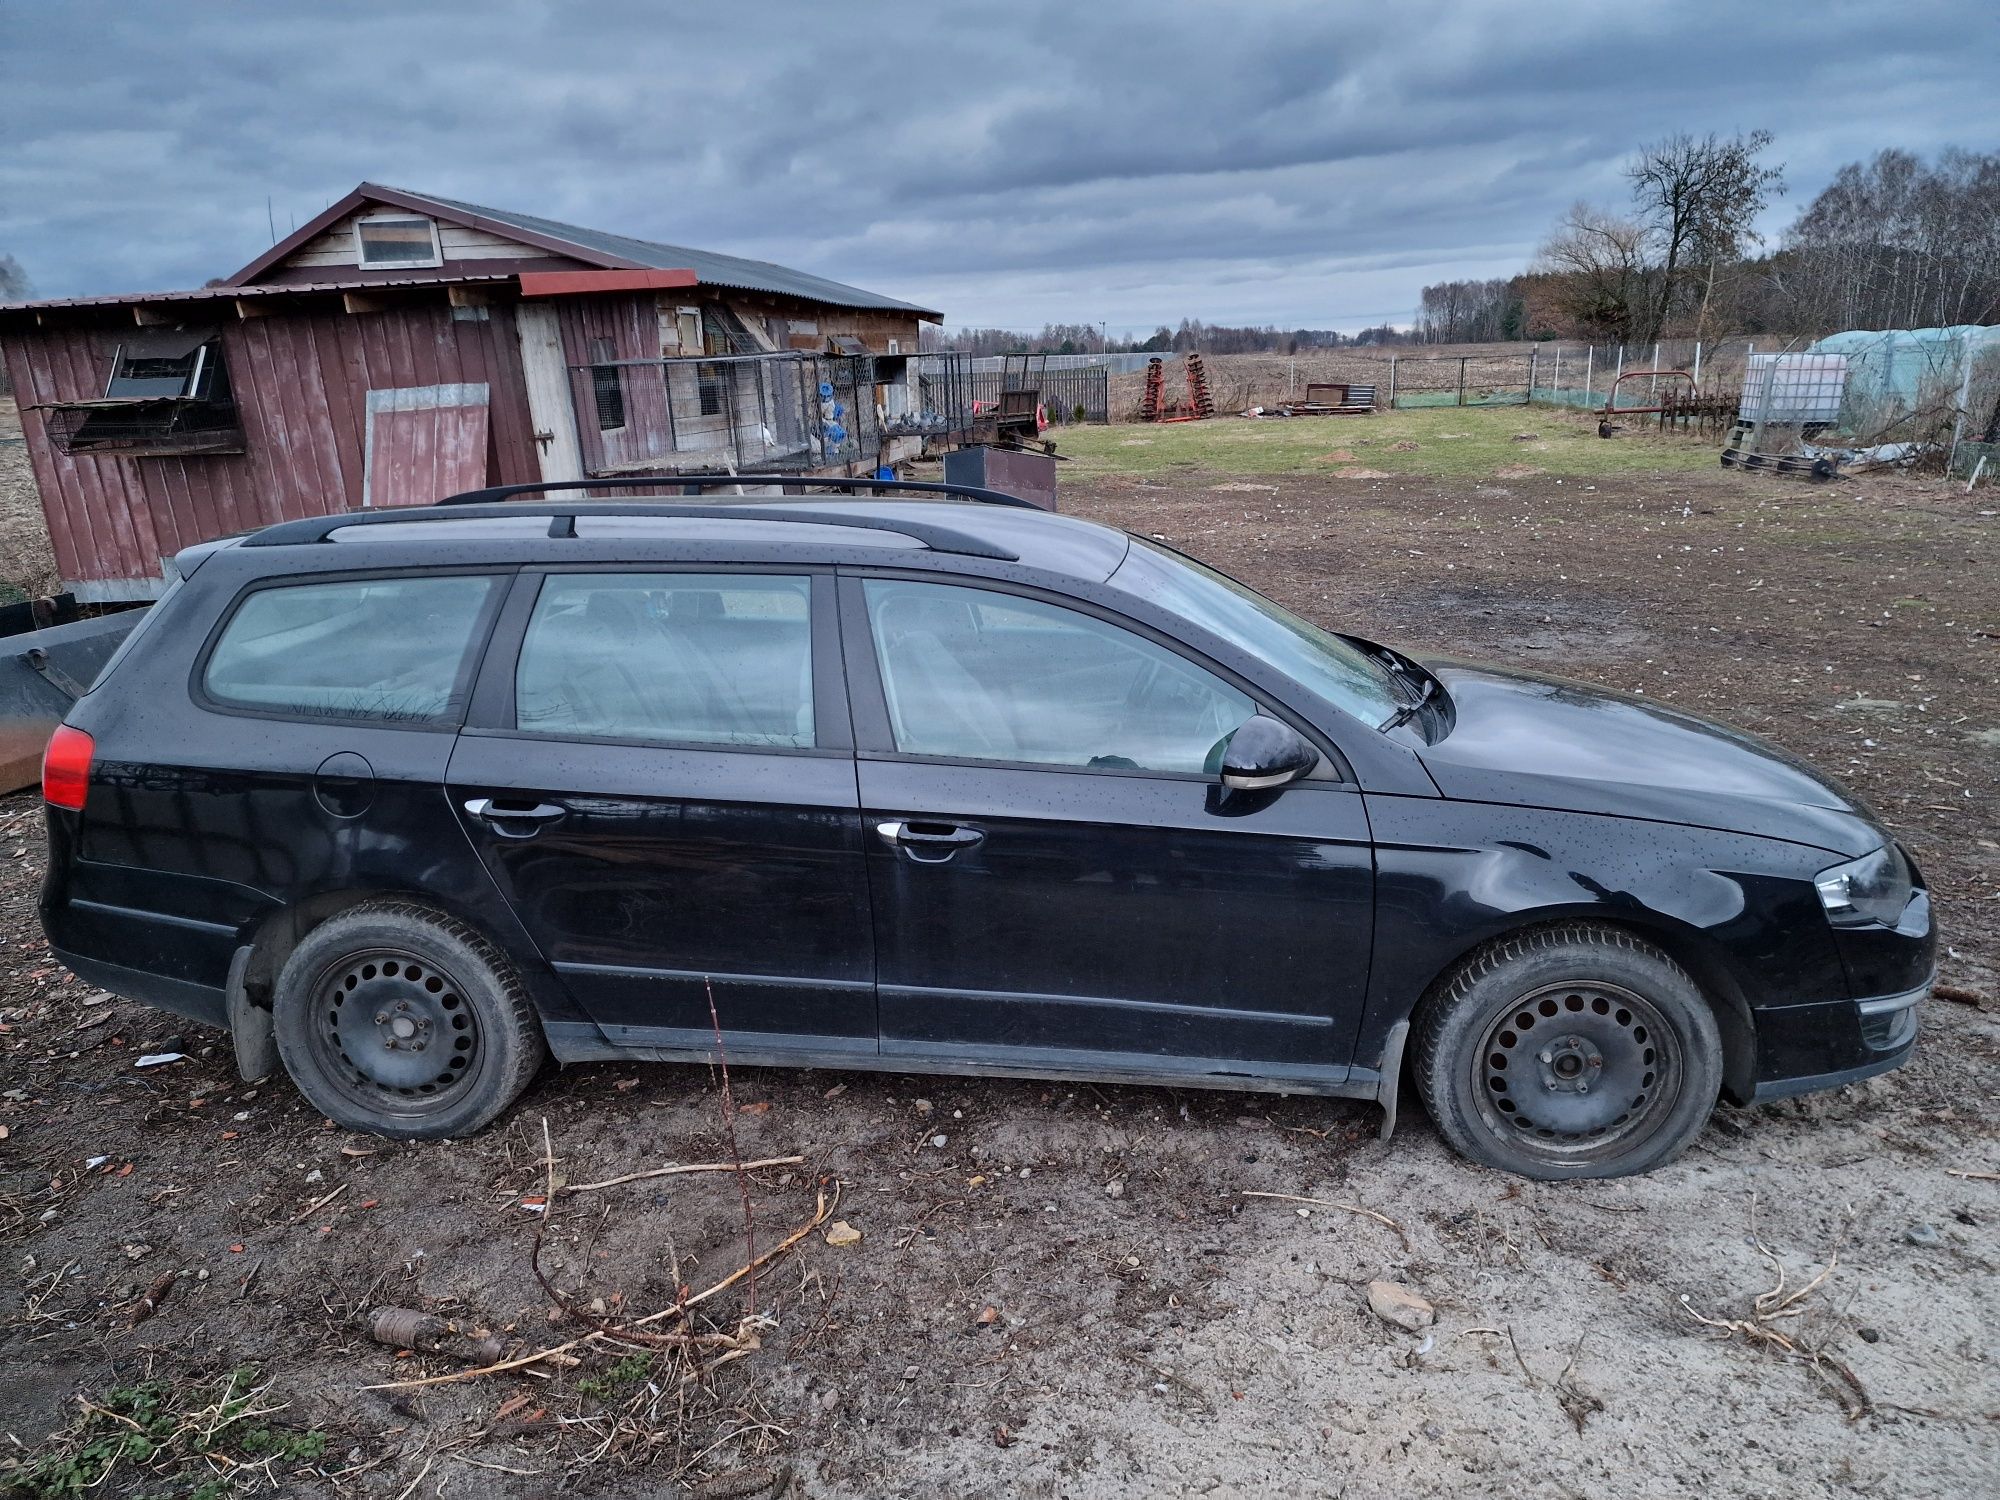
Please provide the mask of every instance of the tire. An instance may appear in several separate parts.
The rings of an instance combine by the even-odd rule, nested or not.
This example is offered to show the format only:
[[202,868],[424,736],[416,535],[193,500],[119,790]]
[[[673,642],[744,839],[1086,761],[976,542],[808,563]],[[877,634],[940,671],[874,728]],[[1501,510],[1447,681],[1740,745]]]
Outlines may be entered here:
[[1460,1154],[1482,1164],[1541,1181],[1618,1176],[1647,1172],[1676,1157],[1702,1129],[1720,1092],[1723,1047],[1713,1011],[1691,978],[1663,952],[1626,932],[1587,925],[1563,925],[1501,940],[1467,959],[1428,996],[1416,1017],[1413,1069],[1419,1094],[1439,1131]]
[[493,944],[462,922],[409,902],[380,900],[345,910],[310,931],[280,971],[273,999],[278,1054],[295,1085],[314,1107],[347,1129],[400,1139],[431,1139],[469,1135],[492,1121],[520,1095],[543,1061],[546,1049],[536,1014],[517,972]]

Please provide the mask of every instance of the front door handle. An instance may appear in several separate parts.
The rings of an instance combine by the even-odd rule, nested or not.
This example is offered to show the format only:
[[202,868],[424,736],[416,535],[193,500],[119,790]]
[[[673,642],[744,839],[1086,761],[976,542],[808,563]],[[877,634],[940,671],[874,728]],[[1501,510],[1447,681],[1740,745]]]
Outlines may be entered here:
[[533,837],[543,825],[565,817],[568,810],[560,805],[548,803],[524,805],[486,797],[468,799],[463,805],[467,813],[484,822],[502,837],[521,839]]
[[890,847],[899,849],[917,862],[940,863],[947,861],[960,851],[981,844],[986,836],[982,829],[955,823],[913,819],[883,821],[876,824],[876,832]]

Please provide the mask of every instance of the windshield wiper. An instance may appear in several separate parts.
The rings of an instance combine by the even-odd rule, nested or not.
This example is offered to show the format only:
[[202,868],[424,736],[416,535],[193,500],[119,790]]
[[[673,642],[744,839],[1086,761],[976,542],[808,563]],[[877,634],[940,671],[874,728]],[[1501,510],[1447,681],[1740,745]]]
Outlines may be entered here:
[[1407,660],[1388,648],[1377,646],[1375,650],[1376,659],[1386,667],[1392,679],[1404,690],[1414,690],[1416,697],[1405,699],[1411,709],[1419,707],[1432,696],[1436,685],[1429,676],[1414,669]]
[[1434,680],[1427,677],[1419,678],[1409,673],[1399,665],[1397,669],[1398,680],[1411,684],[1418,689],[1418,696],[1398,709],[1379,726],[1382,730],[1392,729],[1414,718],[1436,694],[1437,686]]

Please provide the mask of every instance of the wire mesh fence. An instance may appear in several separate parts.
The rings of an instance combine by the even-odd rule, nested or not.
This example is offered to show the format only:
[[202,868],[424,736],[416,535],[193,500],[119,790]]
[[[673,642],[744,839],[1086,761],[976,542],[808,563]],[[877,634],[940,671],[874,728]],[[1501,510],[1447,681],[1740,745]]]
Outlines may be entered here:
[[1534,351],[1533,400],[1598,412],[1659,405],[1663,387],[1682,383],[1678,376],[1687,375],[1705,396],[1739,388],[1750,357],[1762,349],[1766,354],[1804,349],[1807,339],[1768,336],[1713,340],[1663,340],[1650,345],[1557,343],[1538,345]]
[[[1782,391],[1761,422],[1755,372],[1770,368],[1794,371],[1817,342],[1811,334],[1765,333],[1716,339],[1665,339],[1647,345],[1571,342],[1425,348],[1421,353],[1371,349],[1318,350],[1292,355],[1215,355],[1205,359],[1216,406],[1224,414],[1273,407],[1302,398],[1310,384],[1374,385],[1377,406],[1399,409],[1546,404],[1599,413],[1621,426],[1643,425],[1705,441],[1726,437],[1739,422],[1746,452],[1792,453],[1820,438],[1854,447],[1909,442],[1964,476],[1985,456],[1989,472],[2000,468],[2000,338],[1990,329],[1848,334],[1858,347],[1847,352],[1850,371],[1836,420],[1785,412]],[[1113,372],[1108,379],[1107,407],[1110,421],[1139,420],[1145,375]],[[1171,387],[1180,379],[1179,357],[1168,358],[1166,376]],[[1822,350],[1840,338],[1817,340]]]
[[[1739,380],[1749,348],[1801,349],[1806,341],[1763,338],[1715,341],[1667,340],[1646,347],[1573,343],[1515,343],[1407,353],[1371,349],[1323,350],[1291,355],[1219,355],[1206,358],[1218,410],[1234,412],[1301,399],[1310,383],[1374,385],[1379,408],[1416,409],[1438,406],[1508,406],[1544,402],[1591,410],[1602,409],[1618,376],[1628,371],[1682,370],[1699,375],[1702,386]],[[1112,421],[1135,420],[1145,387],[1143,372],[1110,376],[1109,407]],[[1654,405],[1661,382],[1650,378],[1618,385],[1619,405]],[[1170,359],[1167,381],[1179,378]]]
[[[1107,423],[1111,420],[1109,405],[1110,371],[1102,366],[1076,366],[1044,370],[1039,377],[1040,403],[1050,424]],[[1006,376],[1000,369],[976,370],[969,376],[973,398],[984,406],[998,404]]]
[[570,369],[582,465],[590,476],[721,471],[741,473],[806,471],[875,465],[894,437],[950,439],[969,430],[975,392],[958,355],[839,355],[779,353],[612,361],[575,366]]
[[1387,401],[1391,409],[1527,405],[1531,398],[1534,353],[1520,354],[1392,357]]
[[[1259,406],[1269,408],[1304,397],[1310,384],[1377,385],[1379,402],[1387,389],[1388,360],[1367,352],[1314,351],[1295,355],[1240,354],[1203,356],[1214,405],[1220,413],[1237,413]],[[1107,398],[1109,421],[1139,421],[1147,377],[1143,364],[1136,370],[1111,374]],[[1166,388],[1177,392],[1185,389],[1185,356],[1163,356]]]

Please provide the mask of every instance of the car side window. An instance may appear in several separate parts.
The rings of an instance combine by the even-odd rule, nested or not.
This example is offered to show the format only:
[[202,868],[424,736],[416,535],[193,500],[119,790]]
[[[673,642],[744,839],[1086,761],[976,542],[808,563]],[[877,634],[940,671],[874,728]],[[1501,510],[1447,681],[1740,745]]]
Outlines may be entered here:
[[408,723],[436,722],[449,716],[481,614],[497,584],[485,576],[433,575],[283,584],[258,589],[240,602],[209,654],[201,683],[208,698],[221,706],[304,717]]
[[1214,774],[1229,736],[1257,711],[1253,701],[1206,670],[1141,635],[1077,610],[997,591],[922,582],[870,579],[863,586],[896,748],[906,754],[1104,769]]
[[516,728],[530,734],[610,738],[654,742],[806,748],[814,745],[809,576],[623,572],[551,575],[544,583],[527,627],[516,669]]

